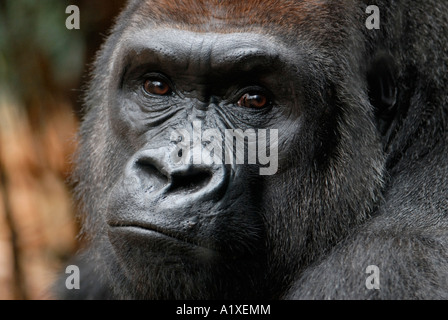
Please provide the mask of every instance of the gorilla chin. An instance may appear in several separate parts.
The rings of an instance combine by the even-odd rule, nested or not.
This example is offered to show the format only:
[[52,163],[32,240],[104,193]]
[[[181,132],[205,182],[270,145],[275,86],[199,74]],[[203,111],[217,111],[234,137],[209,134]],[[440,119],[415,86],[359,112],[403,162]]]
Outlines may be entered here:
[[[89,241],[85,249],[71,261],[81,269],[81,290],[67,290],[62,276],[55,286],[55,295],[65,299],[448,299],[448,201],[448,131],[446,127],[448,75],[448,4],[441,1],[376,1],[381,13],[381,29],[370,30],[365,26],[367,1],[215,0],[129,0],[96,59],[86,96],[73,182],[83,221],[83,236]],[[373,265],[381,272],[380,291],[366,287],[366,268]],[[396,17],[401,17],[401,26],[397,28]]]

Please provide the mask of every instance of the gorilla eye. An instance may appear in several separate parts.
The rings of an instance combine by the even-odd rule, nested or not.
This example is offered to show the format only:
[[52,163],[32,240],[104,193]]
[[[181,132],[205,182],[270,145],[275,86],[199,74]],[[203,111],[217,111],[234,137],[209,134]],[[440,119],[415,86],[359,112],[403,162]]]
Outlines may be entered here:
[[167,95],[171,93],[171,88],[166,82],[159,80],[149,79],[145,80],[145,81],[143,86],[146,93],[163,96],[163,95]]
[[259,109],[264,107],[268,105],[268,99],[265,95],[261,94],[257,94],[245,93],[239,100],[237,104],[242,107],[253,108]]

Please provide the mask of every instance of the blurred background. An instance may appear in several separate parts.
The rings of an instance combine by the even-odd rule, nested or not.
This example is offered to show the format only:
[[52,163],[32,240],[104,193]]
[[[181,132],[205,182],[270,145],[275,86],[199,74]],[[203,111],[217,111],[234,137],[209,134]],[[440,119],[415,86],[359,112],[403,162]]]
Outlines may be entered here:
[[[64,269],[67,260],[77,249],[76,237],[79,227],[67,180],[71,172],[71,156],[76,147],[76,132],[82,113],[81,108],[82,86],[88,78],[87,72],[95,54],[112,25],[114,18],[125,3],[125,0],[0,0],[0,299],[52,299],[47,290],[56,277],[56,273]],[[80,10],[80,29],[67,30],[65,21],[71,15],[65,13],[68,5],[77,5]]]

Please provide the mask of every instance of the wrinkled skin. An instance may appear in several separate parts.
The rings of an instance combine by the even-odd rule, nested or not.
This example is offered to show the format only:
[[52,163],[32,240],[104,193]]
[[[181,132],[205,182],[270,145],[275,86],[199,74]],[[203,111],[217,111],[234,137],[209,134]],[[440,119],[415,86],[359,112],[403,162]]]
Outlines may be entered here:
[[[243,1],[144,0],[129,2],[99,54],[86,97],[76,169],[73,180],[84,219],[84,230],[91,244],[72,262],[81,267],[82,290],[66,290],[62,283],[56,290],[60,298],[185,299],[365,299],[448,298],[448,199],[447,69],[448,5],[441,1],[378,1],[381,14],[381,30],[368,30],[365,26],[367,4],[354,1]],[[259,175],[260,164],[178,164],[173,160],[177,144],[170,139],[173,130],[190,129],[195,121],[205,129],[278,129],[278,170],[272,175]],[[380,290],[367,290],[365,269],[374,264],[380,269]]]

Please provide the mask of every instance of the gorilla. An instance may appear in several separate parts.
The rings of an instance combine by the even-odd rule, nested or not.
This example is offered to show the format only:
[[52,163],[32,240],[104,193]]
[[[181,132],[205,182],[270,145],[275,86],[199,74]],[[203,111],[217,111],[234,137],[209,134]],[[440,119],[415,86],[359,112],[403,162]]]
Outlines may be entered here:
[[[74,260],[81,273],[81,289],[67,290],[62,279],[55,289],[59,298],[68,299],[448,299],[448,3],[444,1],[376,0],[378,28],[368,28],[366,22],[371,15],[366,11],[371,1],[291,0],[129,0],[96,59],[88,87],[73,178],[75,197],[82,213],[83,235],[89,242]],[[223,151],[230,151],[230,156],[222,161]],[[259,151],[250,157],[253,146]]]

